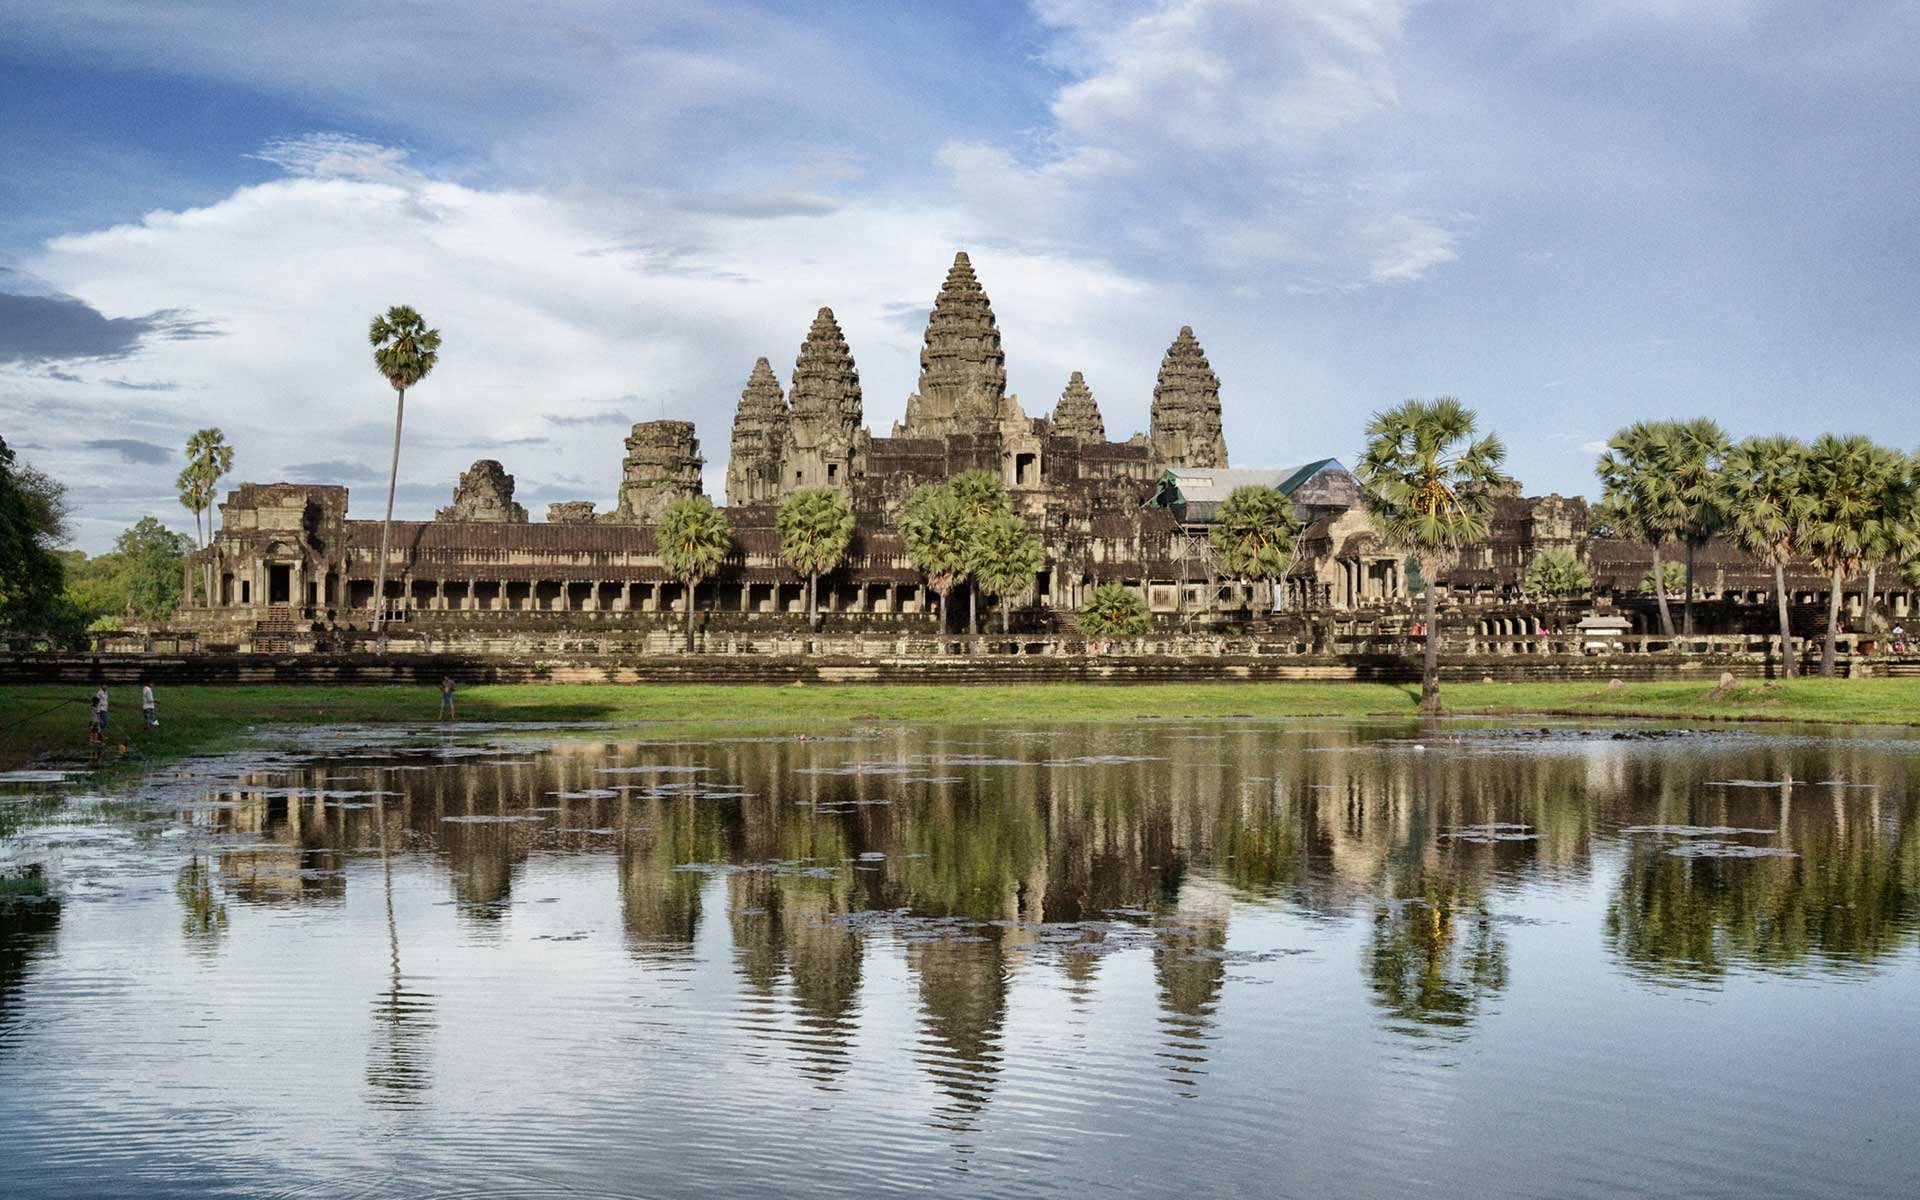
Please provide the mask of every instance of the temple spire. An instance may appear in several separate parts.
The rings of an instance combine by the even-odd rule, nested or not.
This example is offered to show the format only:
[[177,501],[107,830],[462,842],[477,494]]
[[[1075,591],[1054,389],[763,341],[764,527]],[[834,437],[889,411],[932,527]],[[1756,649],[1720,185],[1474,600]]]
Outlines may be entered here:
[[1007,381],[1000,336],[988,297],[976,277],[968,255],[963,250],[956,255],[931,311],[924,336],[918,392],[909,398],[903,432],[910,437],[940,437],[955,434],[976,434],[991,431],[1000,420]]
[[789,423],[788,403],[767,358],[759,357],[740,398],[733,426],[726,488],[728,505],[736,506],[776,501],[780,494],[780,461]]
[[1071,375],[1051,418],[1051,431],[1055,436],[1068,437],[1083,441],[1104,441],[1106,437],[1103,420],[1097,404],[1080,371],[1075,370]]
[[1219,382],[1190,326],[1183,326],[1164,356],[1153,395],[1149,435],[1155,462],[1160,467],[1225,468],[1228,462],[1222,427]]
[[789,394],[790,411],[781,472],[781,491],[808,486],[845,486],[850,476],[853,458],[863,441],[863,407],[858,372],[844,336],[830,308],[822,307],[815,316],[796,362]]

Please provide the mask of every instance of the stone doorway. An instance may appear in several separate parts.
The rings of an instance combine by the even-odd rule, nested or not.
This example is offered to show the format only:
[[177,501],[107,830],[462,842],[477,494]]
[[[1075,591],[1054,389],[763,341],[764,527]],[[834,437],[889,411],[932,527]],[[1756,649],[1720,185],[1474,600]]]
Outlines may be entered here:
[[275,563],[268,566],[268,604],[273,605],[285,605],[291,603],[291,565]]

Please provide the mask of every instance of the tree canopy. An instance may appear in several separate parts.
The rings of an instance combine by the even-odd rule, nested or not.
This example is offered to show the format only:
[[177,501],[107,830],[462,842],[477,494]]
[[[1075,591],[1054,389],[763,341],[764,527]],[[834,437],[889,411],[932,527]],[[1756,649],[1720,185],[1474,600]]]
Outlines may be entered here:
[[17,461],[14,452],[0,438],[0,626],[15,628],[43,628],[56,620],[65,576],[64,566],[55,549],[66,538],[68,513],[64,486],[38,470]]
[[902,514],[900,528],[910,559],[935,590],[944,596],[969,575],[972,528],[967,510],[950,484],[924,484],[909,497]]
[[1553,548],[1540,552],[1528,565],[1525,577],[1525,590],[1531,594],[1555,598],[1570,598],[1589,594],[1592,588],[1591,574],[1573,551],[1561,548]]
[[1137,591],[1117,582],[1105,582],[1097,586],[1078,614],[1078,627],[1084,635],[1098,638],[1133,637],[1143,635],[1151,628],[1151,616],[1146,604]]
[[1275,487],[1247,486],[1234,489],[1220,507],[1208,538],[1219,555],[1224,574],[1241,579],[1272,580],[1282,577],[1290,567],[1301,527],[1289,498]]

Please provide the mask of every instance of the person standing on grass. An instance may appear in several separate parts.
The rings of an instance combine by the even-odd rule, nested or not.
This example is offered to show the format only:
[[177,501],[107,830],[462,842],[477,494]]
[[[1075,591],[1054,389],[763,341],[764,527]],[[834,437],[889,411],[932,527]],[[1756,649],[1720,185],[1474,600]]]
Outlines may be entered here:
[[106,684],[101,684],[93,696],[91,708],[90,741],[97,746],[103,743],[107,732],[109,705],[109,692]]
[[451,721],[455,719],[455,703],[454,699],[455,683],[451,675],[443,676],[440,691],[440,720],[445,721]]
[[145,726],[150,729],[157,728],[159,724],[154,694],[150,682],[143,680],[142,684],[141,699],[142,709]]

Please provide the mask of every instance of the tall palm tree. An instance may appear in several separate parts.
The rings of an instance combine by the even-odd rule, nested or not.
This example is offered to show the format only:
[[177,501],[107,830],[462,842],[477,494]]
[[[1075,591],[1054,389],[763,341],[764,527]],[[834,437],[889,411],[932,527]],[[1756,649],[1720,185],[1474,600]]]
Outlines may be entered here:
[[973,577],[1000,601],[1002,634],[1010,633],[1010,599],[1033,587],[1037,575],[1045,566],[1044,546],[1022,519],[1010,512],[1000,512],[988,518],[974,529],[970,551]]
[[1772,568],[1780,632],[1781,656],[1787,678],[1798,674],[1791,632],[1785,567],[1801,550],[1798,534],[1801,489],[1804,485],[1805,445],[1786,436],[1765,436],[1746,439],[1728,452],[1720,480],[1720,508],[1726,515],[1726,530],[1731,540],[1745,552]]
[[1710,418],[1698,418],[1686,421],[1667,423],[1664,428],[1668,449],[1668,477],[1679,501],[1680,521],[1677,531],[1685,556],[1685,589],[1683,599],[1683,631],[1688,635],[1694,634],[1693,605],[1695,590],[1695,553],[1706,544],[1721,525],[1724,516],[1719,508],[1719,476],[1731,444],[1725,432]]
[[[1652,551],[1652,578],[1663,579],[1661,545],[1679,534],[1685,516],[1685,503],[1667,466],[1671,440],[1667,426],[1640,422],[1616,433],[1595,467],[1604,492],[1596,519],[1611,526],[1617,536],[1648,542]],[[1655,588],[1662,634],[1671,638],[1675,631],[1664,588]]]
[[1433,583],[1464,546],[1487,536],[1496,489],[1510,482],[1500,469],[1506,453],[1497,435],[1476,436],[1476,414],[1452,396],[1430,401],[1410,400],[1373,416],[1366,430],[1368,440],[1356,473],[1364,491],[1369,515],[1387,544],[1415,558],[1428,585],[1425,590],[1426,639],[1420,712],[1435,716],[1441,712],[1437,664],[1437,588]]
[[1804,485],[1799,494],[1796,522],[1801,545],[1830,575],[1828,626],[1821,661],[1822,677],[1834,674],[1839,617],[1844,581],[1860,571],[1875,548],[1875,524],[1909,508],[1910,481],[1905,479],[1903,456],[1874,444],[1866,437],[1825,434],[1812,442],[1804,462]]
[[[999,478],[994,472],[983,469],[970,469],[952,477],[951,488],[967,518],[970,529],[976,529],[998,514],[1011,512],[1011,502]],[[978,612],[979,582],[969,569],[969,614],[968,625],[970,637],[978,638]]]
[[1916,493],[1916,464],[1913,457],[1896,451],[1887,451],[1894,456],[1885,477],[1887,492],[1876,515],[1868,522],[1863,534],[1867,578],[1863,600],[1863,631],[1871,633],[1877,629],[1877,573],[1883,562],[1901,563],[1920,552],[1920,514],[1913,503]]
[[847,555],[856,521],[846,496],[839,489],[819,487],[802,489],[791,494],[779,505],[776,521],[782,558],[790,568],[805,576],[808,582],[807,613],[810,628],[818,628],[817,587],[819,577],[834,570]]
[[1274,582],[1284,576],[1292,563],[1301,526],[1290,499],[1275,487],[1247,486],[1234,489],[1218,509],[1215,522],[1209,532],[1209,540],[1219,555],[1223,572],[1232,577],[1266,582],[1269,587],[1267,609],[1271,613]]
[[657,551],[668,573],[685,585],[685,647],[690,653],[694,648],[693,617],[695,597],[699,583],[715,574],[733,548],[732,537],[724,514],[703,494],[676,500],[662,511],[653,528]]
[[410,306],[398,305],[373,318],[368,331],[376,368],[396,391],[396,421],[389,489],[376,572],[374,632],[377,647],[384,647],[383,629],[386,600],[384,590],[388,563],[390,528],[397,480],[406,390],[422,381],[436,366],[441,339],[440,331],[428,328],[420,314]]
[[[185,448],[187,463],[176,481],[180,502],[195,514],[197,547],[204,550],[211,536],[211,509],[219,480],[232,470],[234,451],[226,442],[222,431],[215,426],[194,432],[188,439]],[[203,586],[208,604],[212,601],[211,564],[203,564]],[[202,534],[202,514],[206,514],[205,530]]]
[[941,620],[943,631],[949,623],[951,591],[970,573],[971,526],[967,513],[949,483],[923,485],[910,496],[903,510],[900,527],[909,557],[941,598]]

